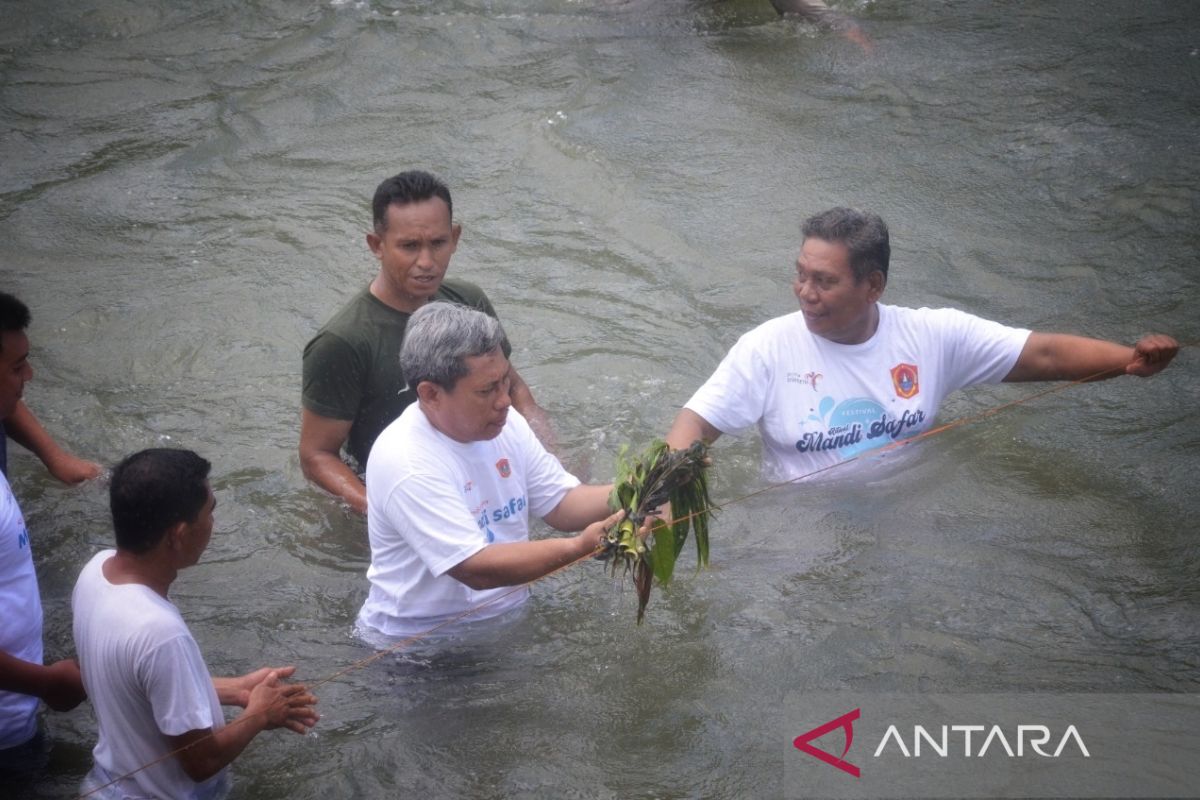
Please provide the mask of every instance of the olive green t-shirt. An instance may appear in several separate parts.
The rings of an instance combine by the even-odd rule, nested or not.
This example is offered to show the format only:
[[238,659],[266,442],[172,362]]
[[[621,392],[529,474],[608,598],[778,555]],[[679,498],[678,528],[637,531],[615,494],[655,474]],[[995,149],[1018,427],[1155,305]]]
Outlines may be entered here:
[[[377,437],[406,407],[417,399],[415,388],[407,385],[400,367],[399,354],[410,314],[393,309],[371,294],[368,286],[329,320],[303,350],[302,404],[305,409],[326,418],[353,421],[345,449],[358,463],[358,469],[364,469],[372,445]],[[432,298],[477,309],[495,318],[497,314],[481,288],[467,282],[446,280]],[[506,357],[512,352],[506,337],[501,347]]]

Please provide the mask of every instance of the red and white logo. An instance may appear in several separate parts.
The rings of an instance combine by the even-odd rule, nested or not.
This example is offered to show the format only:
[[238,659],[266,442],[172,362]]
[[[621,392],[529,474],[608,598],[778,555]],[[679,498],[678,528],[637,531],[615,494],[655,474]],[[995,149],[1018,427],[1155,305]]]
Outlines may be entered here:
[[[857,708],[794,738],[793,744],[798,749],[857,778],[862,774],[860,768],[844,759],[853,742],[853,722],[861,717],[860,709]],[[816,747],[810,743],[839,728],[844,732],[845,745],[840,758]]]
[[501,458],[495,465],[499,475],[503,478],[508,478],[511,474],[511,467],[507,458]]
[[911,398],[919,393],[918,369],[916,365],[902,363],[893,367],[890,371],[895,391],[898,396],[905,399]]

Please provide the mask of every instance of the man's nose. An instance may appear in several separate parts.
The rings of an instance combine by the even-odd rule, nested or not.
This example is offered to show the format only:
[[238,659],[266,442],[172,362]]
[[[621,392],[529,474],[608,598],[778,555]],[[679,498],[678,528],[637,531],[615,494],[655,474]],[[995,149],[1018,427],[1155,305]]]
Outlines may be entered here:
[[811,303],[816,302],[817,298],[815,290],[811,281],[804,281],[797,279],[795,282],[795,292],[797,296],[802,302]]

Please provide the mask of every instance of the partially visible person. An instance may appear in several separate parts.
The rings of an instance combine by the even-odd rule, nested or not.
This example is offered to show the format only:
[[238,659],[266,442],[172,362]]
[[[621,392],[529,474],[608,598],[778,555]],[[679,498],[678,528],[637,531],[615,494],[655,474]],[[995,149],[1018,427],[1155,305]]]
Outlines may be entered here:
[[[263,668],[235,678],[212,678],[190,630],[167,594],[181,571],[197,563],[211,539],[216,501],[208,482],[209,462],[190,450],[150,448],[127,457],[113,470],[109,496],[117,549],[97,553],[82,570],[72,596],[73,632],[82,672],[98,722],[99,740],[93,751],[94,764],[81,789],[102,798],[209,798],[224,795],[229,785],[227,767],[261,731],[283,727],[303,735],[317,720],[314,698],[303,685],[284,683],[295,667]],[[240,706],[245,710],[227,725],[221,705]]]
[[853,42],[869,54],[873,49],[872,41],[854,20],[845,15],[832,10],[821,0],[771,0],[772,5],[780,15],[795,14],[817,25],[838,31],[846,39]]
[[[621,520],[621,513],[610,515],[607,501],[611,485],[582,485],[541,445],[510,399],[513,371],[503,351],[504,333],[495,318],[465,307],[440,302],[428,304],[413,314],[401,354],[402,367],[419,397],[377,438],[367,463],[368,527],[371,548],[370,591],[357,619],[364,635],[411,636],[454,621],[471,609],[471,621],[495,617],[524,603],[529,589],[506,589],[540,578],[555,569],[597,551],[605,530]],[[570,537],[529,540],[529,516],[538,516],[557,531],[583,531]]]
[[[76,707],[85,697],[77,663],[71,658],[43,665],[43,614],[28,528],[5,475],[0,472],[0,773],[35,771],[45,758],[44,734],[40,732],[37,715],[41,700],[54,710],[63,711]],[[30,320],[29,310],[19,299],[0,292],[0,422],[10,419],[18,407],[25,384],[33,377],[28,358],[30,343],[25,332]]]
[[[79,458],[58,445],[20,398],[19,393],[17,403],[6,418],[0,421],[0,474],[7,476],[7,438],[11,439],[36,455],[44,464],[52,476],[65,483],[74,484],[100,476],[102,469],[99,464]],[[27,307],[10,294],[0,292],[0,303],[11,309],[24,308],[26,321],[21,329],[27,328],[29,316]],[[31,380],[32,372],[31,367],[24,382]]]
[[[373,227],[366,235],[367,245],[380,264],[376,277],[327,323],[304,348],[302,403],[299,457],[305,477],[361,513],[366,514],[366,491],[360,475],[376,437],[416,399],[415,384],[408,380],[399,365],[399,354],[411,313],[432,300],[456,303],[497,316],[485,293],[472,283],[444,279],[461,234],[461,226],[453,221],[451,196],[446,184],[427,172],[409,170],[382,181],[372,201]],[[513,404],[526,416],[543,442],[553,447],[553,433],[544,411],[537,404],[530,390],[514,369],[511,374]],[[506,337],[501,345],[506,358],[512,351]]]
[[741,337],[711,376],[678,413],[665,440],[677,450],[700,438],[712,443],[722,434],[758,426],[763,440],[763,476],[774,481],[795,480],[859,454],[928,430],[944,398],[953,390],[984,383],[1102,379],[1125,375],[1148,377],[1165,369],[1180,348],[1173,338],[1159,334],[1145,336],[1132,346],[1065,334],[1036,332],[1006,326],[953,309],[911,309],[879,303],[888,279],[891,239],[880,216],[850,208],[834,208],[805,220],[793,287],[801,310],[766,322]]

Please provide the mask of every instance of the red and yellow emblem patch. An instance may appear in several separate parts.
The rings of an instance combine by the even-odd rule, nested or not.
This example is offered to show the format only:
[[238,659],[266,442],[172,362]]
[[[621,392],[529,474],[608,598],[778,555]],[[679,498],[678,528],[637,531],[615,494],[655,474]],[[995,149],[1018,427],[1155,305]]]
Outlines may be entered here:
[[508,478],[511,474],[511,467],[507,458],[503,458],[495,463],[497,471],[502,478]]
[[890,371],[895,391],[898,396],[905,399],[911,398],[919,393],[918,367],[914,365],[902,363],[893,367]]

